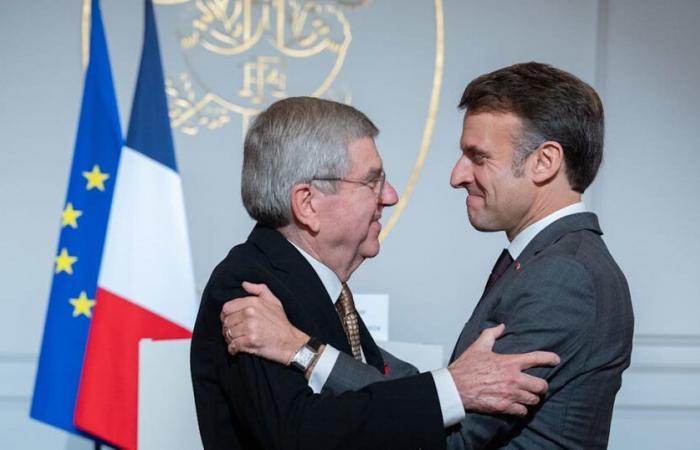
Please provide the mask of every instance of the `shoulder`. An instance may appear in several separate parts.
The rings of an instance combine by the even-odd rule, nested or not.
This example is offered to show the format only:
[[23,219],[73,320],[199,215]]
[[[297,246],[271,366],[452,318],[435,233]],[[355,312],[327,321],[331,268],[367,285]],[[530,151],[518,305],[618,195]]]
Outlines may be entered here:
[[565,283],[585,283],[593,289],[602,284],[627,285],[624,275],[611,254],[599,233],[589,229],[579,229],[565,234],[540,251],[523,266],[528,266],[532,275],[540,274]]
[[270,275],[271,267],[264,254],[249,242],[244,242],[232,248],[227,255],[212,271],[202,296],[202,303],[209,302],[214,302],[220,305],[244,292],[241,287],[242,281],[261,282],[266,282]]
[[265,261],[264,255],[253,245],[249,242],[243,242],[230,249],[225,258],[216,265],[211,274],[209,282],[224,280],[228,278],[239,278],[252,270],[263,266]]
[[530,284],[542,290],[563,288],[567,286],[576,285],[582,287],[592,287],[592,279],[590,267],[574,252],[554,246],[542,252],[522,264],[516,263],[516,269],[518,273],[515,278],[513,284],[520,287]]
[[574,254],[567,252],[542,252],[524,263],[516,271],[500,299],[497,311],[511,322],[515,321],[525,323],[540,324],[544,321],[565,324],[572,329],[586,328],[595,320],[596,296],[594,283],[589,268]]

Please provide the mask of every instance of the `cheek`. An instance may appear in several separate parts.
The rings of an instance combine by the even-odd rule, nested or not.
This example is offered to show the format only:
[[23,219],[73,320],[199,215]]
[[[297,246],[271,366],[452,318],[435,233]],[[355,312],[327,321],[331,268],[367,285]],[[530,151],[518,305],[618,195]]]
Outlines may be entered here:
[[477,191],[485,197],[491,196],[495,190],[496,191],[498,190],[494,188],[496,174],[489,171],[488,168],[481,166],[476,166],[472,171],[474,184],[478,188]]
[[376,224],[372,222],[375,216],[376,208],[373,204],[371,208],[369,204],[366,203],[362,204],[356,204],[354,208],[350,208],[342,219],[342,227],[349,238],[351,235],[356,239],[363,241],[371,232],[371,228]]
[[381,226],[379,222],[375,220],[376,214],[375,216],[376,210],[371,210],[366,217],[364,222],[358,229],[362,231],[364,241],[376,241],[381,230]]
[[509,168],[499,168],[495,170],[484,167],[479,174],[479,181],[484,188],[485,189],[501,201],[507,201],[508,199],[514,192],[517,193],[517,181],[513,176]]
[[529,190],[527,185],[520,180],[511,176],[507,178],[504,177],[498,187],[498,195],[499,203],[506,206],[512,211],[519,210],[522,204],[527,204],[529,197]]
[[379,243],[379,236],[381,228],[377,223],[373,223],[370,227],[367,234],[360,245],[358,251],[359,254],[364,257],[373,257],[377,255],[379,251],[380,244]]

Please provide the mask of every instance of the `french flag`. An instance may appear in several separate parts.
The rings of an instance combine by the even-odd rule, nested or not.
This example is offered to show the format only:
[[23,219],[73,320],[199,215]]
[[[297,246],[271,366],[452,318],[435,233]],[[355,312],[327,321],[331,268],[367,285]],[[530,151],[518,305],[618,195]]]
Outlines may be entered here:
[[151,0],[146,0],[144,44],[126,144],[122,149],[107,230],[92,321],[90,327],[74,417],[75,423],[79,428],[120,448],[135,449],[137,444],[138,367],[138,344],[141,339],[174,339],[191,337],[197,304],[181,182],[176,163],[168,114],[154,12]]

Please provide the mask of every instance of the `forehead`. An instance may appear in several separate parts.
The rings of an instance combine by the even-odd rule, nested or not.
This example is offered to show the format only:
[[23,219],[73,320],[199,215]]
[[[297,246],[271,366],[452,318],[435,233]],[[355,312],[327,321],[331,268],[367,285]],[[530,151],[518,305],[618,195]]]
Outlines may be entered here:
[[463,128],[459,146],[463,149],[474,147],[482,149],[488,149],[505,145],[512,145],[513,139],[520,135],[522,127],[522,123],[521,119],[512,113],[490,112],[483,112],[471,113],[467,112],[464,117]]
[[352,141],[348,146],[348,159],[350,163],[350,173],[364,173],[370,170],[382,169],[382,161],[373,138],[365,137]]

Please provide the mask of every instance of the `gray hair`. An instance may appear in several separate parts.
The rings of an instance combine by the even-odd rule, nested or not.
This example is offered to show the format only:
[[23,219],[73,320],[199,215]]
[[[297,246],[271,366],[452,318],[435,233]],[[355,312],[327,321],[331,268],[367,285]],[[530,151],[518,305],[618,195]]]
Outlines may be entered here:
[[529,126],[524,125],[518,136],[512,136],[515,148],[514,150],[511,169],[514,176],[521,177],[524,173],[524,163],[528,156],[534,152],[541,144],[547,140],[539,131]]
[[[311,182],[317,177],[344,177],[349,170],[347,151],[349,143],[364,137],[375,138],[379,131],[366,115],[351,106],[331,101],[308,97],[292,97],[276,102],[254,119],[247,133],[244,144],[244,155],[241,184],[241,192],[243,203],[249,215],[260,224],[276,228],[289,224],[292,219],[290,195],[295,184]],[[335,183],[319,183],[319,188],[331,193],[335,188]]]

